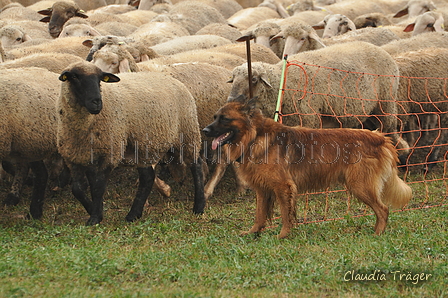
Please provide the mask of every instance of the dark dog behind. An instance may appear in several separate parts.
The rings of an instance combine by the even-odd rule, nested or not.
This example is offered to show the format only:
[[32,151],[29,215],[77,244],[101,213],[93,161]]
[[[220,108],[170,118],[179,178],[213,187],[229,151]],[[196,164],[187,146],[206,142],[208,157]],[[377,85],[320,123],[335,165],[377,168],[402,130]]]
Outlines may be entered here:
[[203,130],[206,136],[214,138],[212,145],[213,150],[224,145],[223,150],[227,150],[230,160],[240,162],[239,174],[251,187],[256,192],[257,200],[255,223],[251,229],[243,234],[260,232],[265,226],[267,219],[271,219],[275,199],[279,203],[282,220],[282,228],[278,237],[283,238],[288,235],[294,223],[296,212],[296,198],[298,193],[325,189],[338,183],[344,184],[353,195],[372,208],[376,216],[375,232],[379,235],[385,230],[390,207],[401,208],[408,203],[412,196],[412,190],[397,174],[397,153],[390,139],[379,133],[360,129],[312,129],[301,127],[289,127],[263,116],[260,110],[255,107],[256,99],[247,100],[241,95],[236,101],[227,103],[215,115],[214,121]]

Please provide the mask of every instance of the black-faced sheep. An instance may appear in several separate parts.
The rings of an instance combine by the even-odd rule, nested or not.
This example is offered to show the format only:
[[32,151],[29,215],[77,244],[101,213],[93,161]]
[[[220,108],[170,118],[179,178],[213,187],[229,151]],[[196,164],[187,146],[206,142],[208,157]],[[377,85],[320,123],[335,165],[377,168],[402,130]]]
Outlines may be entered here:
[[57,38],[60,34],[63,28],[63,26],[70,18],[77,17],[86,18],[88,17],[82,9],[79,6],[72,2],[64,1],[57,1],[51,6],[53,7],[37,12],[46,16],[39,21],[50,23],[49,24],[49,33],[53,38]]
[[[105,73],[92,63],[84,61],[70,66],[60,75],[61,84],[61,94],[56,106],[58,119],[57,139],[59,152],[71,169],[73,179],[72,190],[74,195],[82,204],[91,216],[86,224],[91,225],[101,222],[103,215],[103,198],[109,174],[116,166],[125,165],[137,167],[139,174],[139,187],[131,209],[125,220],[132,221],[141,217],[144,205],[154,182],[155,176],[153,165],[156,164],[170,152],[181,163],[183,162],[191,166],[195,186],[194,213],[202,213],[205,205],[203,186],[202,162],[199,153],[201,145],[201,138],[194,99],[183,84],[169,76],[158,73],[141,72],[121,74],[119,78],[113,74]],[[90,186],[91,200],[86,197],[87,184],[85,176]],[[108,83],[121,82],[114,84],[103,84],[100,91],[100,81]]]
[[0,161],[12,163],[16,169],[16,173],[11,192],[3,202],[8,205],[14,205],[19,202],[21,186],[30,166],[34,174],[33,191],[31,199],[30,212],[31,217],[37,219],[42,216],[45,192],[48,176],[43,160],[57,154],[56,139],[56,123],[55,102],[59,95],[57,74],[41,68],[20,68],[16,69],[0,69],[0,105],[0,120],[2,128],[0,132]]

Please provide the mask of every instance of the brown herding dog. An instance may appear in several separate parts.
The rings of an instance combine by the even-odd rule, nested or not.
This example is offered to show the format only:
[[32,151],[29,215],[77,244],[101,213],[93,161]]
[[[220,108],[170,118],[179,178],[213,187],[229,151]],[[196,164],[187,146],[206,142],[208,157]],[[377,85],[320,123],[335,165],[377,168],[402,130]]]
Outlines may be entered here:
[[323,190],[334,184],[343,183],[354,196],[372,208],[376,216],[375,233],[379,235],[385,230],[389,212],[388,206],[395,208],[401,208],[408,203],[412,196],[412,190],[397,174],[397,153],[389,138],[379,133],[360,129],[312,129],[301,127],[290,127],[263,116],[260,110],[255,107],[256,99],[247,100],[243,95],[232,102],[228,103],[218,110],[214,117],[214,121],[203,130],[206,136],[213,137],[212,150],[223,146],[232,161],[239,161],[239,174],[251,187],[256,193],[257,198],[255,223],[251,229],[243,234],[258,233],[265,227],[266,221],[272,217],[274,201],[278,201],[282,218],[282,227],[278,238],[285,238],[294,224],[297,194],[309,191]]

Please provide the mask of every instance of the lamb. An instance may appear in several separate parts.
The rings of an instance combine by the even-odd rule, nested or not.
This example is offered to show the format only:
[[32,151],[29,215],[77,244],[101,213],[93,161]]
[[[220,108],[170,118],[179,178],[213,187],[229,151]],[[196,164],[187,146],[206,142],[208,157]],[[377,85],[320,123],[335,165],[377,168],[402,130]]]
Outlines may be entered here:
[[29,165],[34,173],[33,193],[31,198],[30,213],[32,218],[38,219],[42,217],[45,192],[48,176],[46,168],[43,162],[44,158],[50,158],[57,154],[56,139],[56,117],[55,102],[59,95],[57,84],[57,74],[41,68],[18,68],[14,69],[0,69],[0,99],[1,127],[8,128],[0,130],[0,160],[11,163],[15,166],[17,172],[14,179],[12,189],[2,204],[13,205],[19,203],[22,180],[28,172]]
[[[429,152],[425,161],[424,171],[427,172],[434,166],[440,152],[440,146],[446,138],[446,130],[441,131],[442,136],[438,136],[437,129],[441,123],[447,123],[448,118],[448,104],[446,96],[446,70],[448,67],[448,48],[428,48],[417,51],[402,53],[393,57],[399,68],[401,77],[397,97],[399,104],[402,109],[400,112],[403,123],[407,123],[411,132],[419,129],[423,130],[422,135],[416,138],[415,133],[408,133],[408,141],[415,146],[440,145]],[[421,147],[420,151],[426,150]],[[415,127],[420,124],[422,127]],[[416,140],[418,144],[414,144]],[[419,164],[423,161],[419,160]]]
[[[103,198],[109,174],[116,166],[125,165],[137,167],[139,174],[139,186],[132,208],[126,217],[126,221],[133,221],[141,217],[143,208],[154,181],[155,174],[152,165],[156,164],[170,151],[178,162],[191,165],[195,188],[194,213],[203,213],[205,204],[203,185],[202,161],[198,154],[201,143],[201,138],[194,99],[183,84],[169,76],[158,73],[143,72],[120,74],[120,78],[112,74],[105,73],[92,63],[84,61],[69,66],[59,77],[62,82],[60,96],[56,104],[58,121],[57,128],[57,140],[58,150],[71,170],[73,179],[72,190],[74,195],[82,204],[90,215],[87,225],[99,224],[103,218]],[[86,176],[89,183],[92,199],[88,199],[85,193],[87,189]],[[100,81],[119,84],[103,84],[100,90]]]
[[70,18],[75,17],[87,18],[88,17],[84,12],[79,6],[72,2],[60,1],[56,1],[51,8],[43,10],[38,11],[39,14],[46,15],[46,17],[41,19],[40,21],[49,23],[49,33],[53,38],[57,38],[60,34],[62,30],[63,26]]

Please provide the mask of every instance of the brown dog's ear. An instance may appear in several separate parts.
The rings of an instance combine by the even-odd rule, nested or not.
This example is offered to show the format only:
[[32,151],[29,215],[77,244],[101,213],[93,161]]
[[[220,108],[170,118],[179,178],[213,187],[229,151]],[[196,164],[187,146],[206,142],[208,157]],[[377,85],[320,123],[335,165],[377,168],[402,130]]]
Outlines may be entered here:
[[252,116],[253,112],[256,108],[256,106],[258,102],[258,96],[256,96],[250,99],[245,103],[243,107],[243,111],[250,116]]

